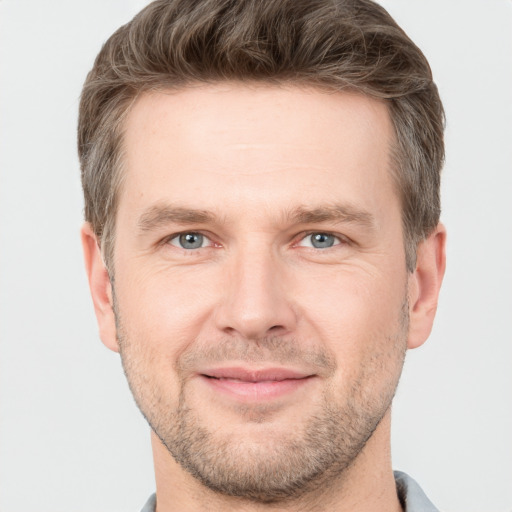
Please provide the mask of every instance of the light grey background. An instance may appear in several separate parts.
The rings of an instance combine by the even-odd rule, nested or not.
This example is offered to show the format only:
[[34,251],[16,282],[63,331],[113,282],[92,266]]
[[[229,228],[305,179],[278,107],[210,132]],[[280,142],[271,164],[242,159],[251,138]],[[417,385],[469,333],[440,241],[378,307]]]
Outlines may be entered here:
[[[146,3],[139,0],[42,1],[38,0],[0,0],[0,456],[0,512],[137,511],[154,487],[148,430],[128,391],[117,356],[100,344],[82,265],[78,233],[82,217],[82,202],[75,145],[77,105],[82,83],[102,42]],[[512,102],[512,2],[508,0],[388,0],[383,3],[428,56],[447,110],[447,161],[443,179],[444,220],[449,230],[448,253],[449,263],[436,326],[426,346],[410,353],[395,403],[393,439],[394,466],[414,475],[437,506],[447,512],[510,512],[512,508]]]

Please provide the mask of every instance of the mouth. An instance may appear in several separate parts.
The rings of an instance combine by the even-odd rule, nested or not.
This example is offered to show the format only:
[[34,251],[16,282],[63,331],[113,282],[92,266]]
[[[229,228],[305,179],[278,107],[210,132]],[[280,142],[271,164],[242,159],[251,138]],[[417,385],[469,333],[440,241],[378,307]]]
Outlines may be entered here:
[[198,376],[214,391],[242,401],[267,401],[294,393],[308,384],[314,379],[316,375],[285,368],[274,368],[254,369],[239,367],[207,369]]

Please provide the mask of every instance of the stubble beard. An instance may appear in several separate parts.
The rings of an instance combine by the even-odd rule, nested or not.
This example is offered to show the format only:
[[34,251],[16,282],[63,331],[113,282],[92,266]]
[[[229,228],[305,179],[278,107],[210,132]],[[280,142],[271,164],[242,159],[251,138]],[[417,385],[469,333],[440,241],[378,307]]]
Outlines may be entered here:
[[361,417],[350,403],[343,412],[324,401],[324,406],[301,427],[288,433],[287,437],[269,434],[265,444],[246,443],[242,440],[234,441],[231,437],[215,434],[203,425],[193,410],[180,401],[174,422],[169,424],[167,429],[154,429],[159,438],[179,464],[208,488],[223,495],[240,497],[253,502],[270,503],[296,499],[321,487],[338,478],[351,464],[363,448],[380,421],[385,411],[369,421]]
[[[247,442],[243,437],[224,435],[209,428],[196,409],[190,407],[187,392],[186,380],[182,378],[178,405],[171,406],[167,397],[158,392],[158,384],[147,377],[152,374],[138,358],[140,352],[130,350],[134,345],[125,333],[119,316],[116,312],[120,351],[124,370],[136,403],[152,429],[172,456],[181,466],[206,487],[222,495],[238,497],[257,503],[268,503],[294,500],[328,486],[335,480],[342,482],[344,474],[358,457],[391,405],[405,357],[408,322],[408,308],[406,300],[403,304],[399,327],[395,335],[383,338],[378,345],[386,350],[371,355],[358,379],[347,386],[342,400],[331,390],[324,390],[320,404],[306,422],[295,430],[276,436],[268,435],[264,443]],[[228,356],[246,362],[299,360],[301,356],[315,357],[334,372],[336,368],[331,355],[320,352],[312,355],[299,352],[295,340],[270,338],[254,341],[229,340],[205,357],[221,359]],[[386,384],[375,391],[375,374],[385,378]]]

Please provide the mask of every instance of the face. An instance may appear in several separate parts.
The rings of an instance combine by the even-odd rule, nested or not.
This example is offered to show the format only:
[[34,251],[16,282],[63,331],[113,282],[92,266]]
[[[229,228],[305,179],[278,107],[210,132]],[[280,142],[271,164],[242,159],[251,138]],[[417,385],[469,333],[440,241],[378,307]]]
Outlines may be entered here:
[[213,490],[265,502],[296,495],[341,475],[358,456],[390,406],[402,366],[408,332],[407,275],[399,201],[391,179],[389,148],[394,136],[385,104],[360,95],[345,93],[330,94],[311,89],[225,84],[141,96],[126,121],[124,176],[116,222],[113,284],[117,337],[124,367],[134,398],[153,429],[180,466]]

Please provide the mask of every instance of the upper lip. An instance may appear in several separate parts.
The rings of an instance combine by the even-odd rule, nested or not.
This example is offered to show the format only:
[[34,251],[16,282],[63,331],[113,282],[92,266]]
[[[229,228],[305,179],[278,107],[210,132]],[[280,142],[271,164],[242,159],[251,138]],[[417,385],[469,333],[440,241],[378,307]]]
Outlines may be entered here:
[[239,367],[223,367],[219,368],[211,368],[199,373],[208,377],[220,379],[229,379],[247,382],[280,381],[291,379],[302,379],[312,376],[312,374],[298,370],[278,367],[274,367],[259,369],[255,369]]

